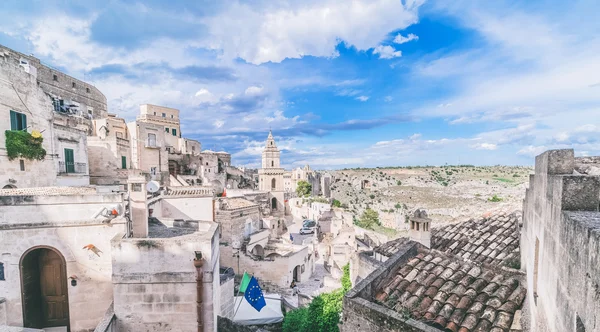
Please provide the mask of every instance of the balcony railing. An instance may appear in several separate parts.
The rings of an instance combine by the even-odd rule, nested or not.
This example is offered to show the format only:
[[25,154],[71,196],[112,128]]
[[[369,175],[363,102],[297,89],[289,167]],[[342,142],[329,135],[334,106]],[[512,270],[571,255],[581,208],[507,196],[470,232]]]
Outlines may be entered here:
[[59,168],[58,173],[61,174],[86,174],[87,170],[86,163],[72,162],[59,161]]

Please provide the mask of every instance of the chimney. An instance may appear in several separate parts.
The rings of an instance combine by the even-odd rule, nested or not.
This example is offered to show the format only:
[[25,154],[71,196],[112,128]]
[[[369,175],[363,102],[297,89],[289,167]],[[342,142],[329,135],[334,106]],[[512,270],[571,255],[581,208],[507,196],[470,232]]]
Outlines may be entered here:
[[417,209],[414,213],[409,219],[410,227],[409,234],[409,238],[414,241],[420,243],[429,249],[431,246],[431,238],[430,225],[431,219],[427,217],[426,211],[421,209]]
[[144,176],[140,175],[129,175],[128,182],[128,188],[130,203],[130,216],[132,224],[133,233],[133,237],[138,238],[144,238],[148,237],[148,218],[147,195],[145,186],[146,180]]

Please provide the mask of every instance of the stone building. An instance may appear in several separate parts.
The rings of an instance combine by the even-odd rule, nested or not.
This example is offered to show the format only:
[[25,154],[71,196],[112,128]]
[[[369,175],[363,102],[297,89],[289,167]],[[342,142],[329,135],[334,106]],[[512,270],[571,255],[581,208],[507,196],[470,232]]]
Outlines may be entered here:
[[[88,160],[86,134],[90,129],[90,121],[88,117],[76,112],[63,112],[63,109],[55,107],[53,100],[48,91],[44,90],[34,67],[20,63],[19,58],[15,58],[19,53],[0,49],[0,98],[3,102],[0,106],[0,129],[3,133],[0,138],[0,186],[9,188],[63,185],[89,185]],[[39,135],[43,140],[40,147],[47,151],[43,160],[30,160],[26,158],[17,158],[11,161],[7,157],[7,142],[4,131],[19,131]]]
[[162,125],[139,121],[127,123],[127,126],[130,137],[131,151],[131,167],[138,170],[148,175],[150,179],[158,181],[165,185],[169,185],[169,165],[168,152],[165,147],[166,144],[165,139],[164,129]]
[[259,190],[262,191],[269,192],[271,196],[271,207],[273,211],[279,211],[282,215],[285,211],[284,184],[284,170],[280,164],[280,152],[277,147],[271,131],[270,130],[266,143],[265,148],[262,153],[262,168],[258,170],[259,178]]
[[127,125],[124,119],[120,118],[113,114],[109,114],[106,118],[93,120],[93,135],[87,137],[90,166],[90,183],[100,185],[118,184],[125,185],[127,180],[128,174],[127,169],[133,168],[132,162],[131,143],[131,139]]
[[[94,187],[45,187],[41,188],[7,189],[0,190],[0,274],[0,298],[6,299],[0,306],[6,313],[5,321],[0,321],[0,325],[21,326],[36,328],[56,326],[70,326],[71,331],[88,331],[94,329],[112,302],[111,263],[111,241],[117,234],[126,232],[126,220],[118,211],[123,211],[123,196],[119,193],[98,193]],[[41,309],[49,306],[53,309],[49,311]],[[119,215],[113,215],[111,210],[116,210]]]
[[521,235],[521,268],[527,273],[528,303],[532,331],[597,331],[600,327],[600,301],[599,297],[600,273],[600,180],[600,157],[574,157],[574,150],[548,150],[535,158],[535,175],[531,175],[523,206],[523,219]]
[[21,53],[0,45],[0,56],[23,68],[23,70],[35,77],[39,87],[56,101],[55,105],[57,111],[69,113],[76,113],[80,116],[89,119],[105,118],[107,115],[107,101],[105,96],[93,85],[70,76],[54,68],[42,64],[39,59],[32,56]]

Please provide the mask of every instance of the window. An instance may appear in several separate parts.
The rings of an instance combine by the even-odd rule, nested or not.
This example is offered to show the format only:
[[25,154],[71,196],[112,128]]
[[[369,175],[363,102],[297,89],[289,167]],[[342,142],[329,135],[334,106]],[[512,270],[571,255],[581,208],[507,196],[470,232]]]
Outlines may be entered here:
[[151,133],[149,133],[148,136],[148,146],[151,147],[156,147],[156,135]]
[[86,92],[89,93],[90,93],[90,88],[88,87],[86,87]]
[[272,161],[271,164],[272,167],[274,167],[274,161]]
[[20,162],[20,169],[21,171],[25,171],[25,167],[24,160],[21,159]]
[[195,151],[195,146],[192,146],[192,151]]
[[10,113],[11,130],[26,130],[27,126],[26,114],[21,113],[11,110]]
[[156,175],[156,167],[151,167],[150,173],[152,174],[150,175]]
[[152,114],[156,116],[156,112],[152,112],[154,113]]
[[177,132],[175,128],[172,129],[172,134],[173,136],[177,136]]
[[121,132],[116,132],[116,137],[119,138],[123,138],[123,133]]
[[122,164],[122,169],[127,169],[127,161],[126,156],[122,156],[121,160]]
[[174,115],[171,115],[171,118],[174,118]]
[[76,88],[76,83],[74,82],[72,82],[72,88]]
[[58,81],[58,78],[56,74],[53,75],[53,80],[56,81]]
[[4,268],[4,264],[2,263],[0,263],[0,280],[5,280]]
[[162,113],[162,117],[165,118],[166,117],[166,113]]
[[165,130],[168,134],[169,132],[169,128],[165,127]]

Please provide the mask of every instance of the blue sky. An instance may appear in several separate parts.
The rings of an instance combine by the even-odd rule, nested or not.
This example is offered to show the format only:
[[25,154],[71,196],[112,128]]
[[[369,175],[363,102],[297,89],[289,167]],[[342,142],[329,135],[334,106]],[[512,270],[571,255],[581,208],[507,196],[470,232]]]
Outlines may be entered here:
[[600,155],[600,23],[597,18],[600,5],[597,1],[427,1],[423,0],[287,1],[114,1],[88,1],[74,5],[63,1],[5,1],[0,6],[0,44],[34,55],[46,63],[98,86],[109,99],[109,111],[132,121],[143,102],[181,109],[183,135],[201,141],[204,149],[230,151],[237,165],[257,166],[268,130],[272,129],[282,151],[282,162],[287,168],[310,164],[316,168],[333,168],[429,164],[532,165],[534,156],[549,148],[575,148],[578,155]]

